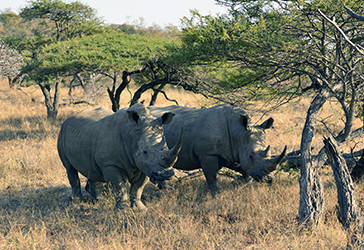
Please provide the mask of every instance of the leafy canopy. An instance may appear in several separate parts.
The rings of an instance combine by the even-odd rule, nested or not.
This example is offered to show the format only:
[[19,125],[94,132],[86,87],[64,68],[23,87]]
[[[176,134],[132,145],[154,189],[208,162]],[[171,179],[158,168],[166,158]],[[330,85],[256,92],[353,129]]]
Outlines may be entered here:
[[[348,19],[342,5],[336,0],[319,0],[309,1],[297,0],[293,1],[249,0],[222,0],[217,2],[230,8],[229,14],[215,17],[209,16],[202,16],[197,12],[193,12],[193,16],[189,19],[185,18],[181,36],[182,43],[180,57],[180,63],[186,63],[198,69],[203,65],[215,71],[215,88],[235,89],[247,86],[254,92],[261,91],[269,85],[277,89],[291,90],[292,94],[297,92],[298,88],[303,89],[318,82],[325,84],[342,81],[345,74],[352,72],[351,68],[360,68],[358,56],[338,34],[337,30],[332,26],[320,15],[318,10],[323,11],[330,19],[334,18],[353,41],[363,44],[363,24]],[[356,11],[360,7],[357,2],[348,0],[346,4]],[[359,74],[355,74],[354,79],[360,79]]]
[[96,17],[96,11],[92,8],[78,1],[67,3],[60,0],[37,0],[35,1],[30,1],[30,5],[22,9],[20,15],[25,20],[29,20],[40,19],[47,20],[55,25],[55,30],[54,30],[57,41],[70,39],[74,37],[81,37],[81,36],[93,34],[100,30],[102,23],[100,19]]
[[165,51],[165,47],[168,41],[155,38],[150,38],[140,35],[129,35],[124,33],[112,32],[77,38],[51,45],[46,47],[43,54],[39,58],[40,62],[37,67],[44,72],[55,75],[70,75],[85,71],[97,72],[106,75],[113,74],[115,71],[120,73],[124,70],[128,70],[141,67],[142,64],[153,58],[158,56]]

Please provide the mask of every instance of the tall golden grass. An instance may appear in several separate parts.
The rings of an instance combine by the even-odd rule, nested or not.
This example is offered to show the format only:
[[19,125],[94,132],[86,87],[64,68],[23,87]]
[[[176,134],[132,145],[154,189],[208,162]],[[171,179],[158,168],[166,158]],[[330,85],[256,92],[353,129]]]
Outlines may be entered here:
[[[151,184],[147,185],[144,192],[145,203],[149,210],[145,213],[136,213],[113,210],[113,199],[107,195],[101,197],[96,203],[78,202],[70,202],[70,189],[65,170],[58,157],[56,149],[56,140],[60,125],[65,118],[91,106],[85,104],[62,106],[57,121],[47,121],[45,107],[40,101],[41,94],[36,87],[23,89],[27,94],[15,89],[10,89],[5,82],[0,82],[0,249],[252,249],[343,249],[347,247],[348,234],[338,220],[336,189],[330,168],[326,167],[321,171],[325,189],[325,212],[323,221],[316,230],[312,232],[301,230],[297,222],[299,194],[298,173],[285,173],[278,170],[273,184],[257,183],[239,183],[227,177],[219,177],[220,194],[213,198],[208,194],[205,182],[203,177],[176,183],[174,190],[160,190]],[[303,98],[268,114],[275,118],[275,126],[267,134],[267,139],[274,151],[279,152],[286,143],[292,151],[299,148],[300,136],[310,99]],[[170,89],[169,94],[170,98],[178,100],[180,105],[197,106],[209,106],[211,102],[198,96]],[[340,117],[329,117],[333,109],[335,114],[341,113],[335,103],[327,104],[320,116],[332,130],[340,129]],[[257,103],[251,109],[252,120],[259,124],[263,103]],[[355,185],[359,205],[363,210],[363,182]],[[93,100],[94,106],[110,106],[106,94]],[[318,135],[313,145],[318,149],[322,144],[322,135]],[[161,97],[157,105],[170,105]],[[123,99],[122,106],[127,106],[128,93]],[[63,102],[66,100],[66,90],[62,90]],[[356,126],[360,126],[360,121],[356,121]],[[149,99],[149,93],[143,97]],[[86,179],[82,178],[83,186]],[[354,146],[347,144],[346,148]]]

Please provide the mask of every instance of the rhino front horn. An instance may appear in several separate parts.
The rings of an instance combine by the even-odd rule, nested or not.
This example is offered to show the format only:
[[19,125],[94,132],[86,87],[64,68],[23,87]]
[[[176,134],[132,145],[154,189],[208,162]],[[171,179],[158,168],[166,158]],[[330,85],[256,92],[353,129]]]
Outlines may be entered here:
[[262,155],[264,158],[267,157],[270,149],[270,145],[268,145],[268,147],[263,151]]
[[166,161],[168,166],[173,166],[177,159],[177,158],[182,146],[183,137],[184,133],[184,129],[182,128],[179,138],[179,139],[175,146],[169,150],[166,157],[165,158]]
[[285,156],[287,148],[287,146],[285,146],[285,147],[281,154],[278,156],[272,159],[272,164],[268,169],[269,172],[271,172],[275,170],[278,164],[282,161]]

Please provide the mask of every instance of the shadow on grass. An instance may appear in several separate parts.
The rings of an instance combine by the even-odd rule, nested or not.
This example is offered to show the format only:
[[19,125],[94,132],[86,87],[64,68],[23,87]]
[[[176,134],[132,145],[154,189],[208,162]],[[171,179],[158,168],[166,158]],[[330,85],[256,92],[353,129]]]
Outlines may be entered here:
[[[6,211],[9,213],[20,211],[30,212],[36,210],[44,216],[54,211],[67,210],[89,210],[108,210],[112,211],[114,207],[114,197],[109,193],[101,195],[99,197],[96,201],[91,199],[90,195],[82,188],[82,191],[84,199],[81,201],[77,199],[72,201],[71,197],[72,191],[70,187],[49,187],[51,188],[27,189],[14,191],[9,188],[2,191],[0,191],[0,211]],[[150,202],[155,199],[159,199],[161,191],[155,185],[148,183],[145,188],[142,198],[143,202]]]
[[33,139],[41,139],[47,137],[48,134],[49,136],[49,131],[43,130],[11,130],[7,129],[5,130],[0,130],[0,141],[7,141],[21,139],[28,139],[26,138]]

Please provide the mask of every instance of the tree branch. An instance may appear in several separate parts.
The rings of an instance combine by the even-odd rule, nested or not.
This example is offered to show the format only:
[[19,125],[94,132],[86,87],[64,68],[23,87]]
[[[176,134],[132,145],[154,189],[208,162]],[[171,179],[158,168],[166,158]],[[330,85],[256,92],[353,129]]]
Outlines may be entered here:
[[363,54],[362,49],[359,45],[357,45],[350,40],[344,32],[337,24],[334,20],[329,19],[319,8],[318,10],[319,14],[322,16],[338,30],[346,41],[362,56],[364,56],[364,52]]
[[348,14],[352,17],[357,19],[361,21],[364,21],[364,16],[356,14],[356,13],[349,8],[344,4],[343,5],[345,9],[346,9]]
[[354,224],[358,225],[362,224],[362,220],[359,209],[356,203],[356,200],[354,196],[354,190],[353,183],[348,170],[345,159],[341,155],[337,144],[335,140],[332,136],[327,137],[329,138],[324,138],[325,149],[328,157],[328,161],[330,164],[334,173],[337,189],[338,200],[340,207],[340,216],[342,224],[346,227],[349,227]]

